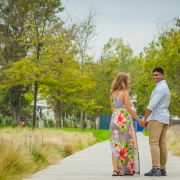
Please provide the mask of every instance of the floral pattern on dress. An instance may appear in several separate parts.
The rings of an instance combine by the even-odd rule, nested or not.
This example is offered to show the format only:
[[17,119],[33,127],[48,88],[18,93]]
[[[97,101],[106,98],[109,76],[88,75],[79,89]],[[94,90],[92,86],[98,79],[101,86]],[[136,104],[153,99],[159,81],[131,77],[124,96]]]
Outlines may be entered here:
[[[123,107],[123,102],[118,104],[122,104],[122,106],[120,107],[116,107],[112,115],[110,125],[110,130],[111,134],[110,141],[111,149],[113,153],[113,155],[116,160],[121,174],[140,174],[139,158],[139,154],[135,129],[134,128],[133,122],[130,116],[124,106]],[[116,99],[119,100],[120,102],[120,99]]]

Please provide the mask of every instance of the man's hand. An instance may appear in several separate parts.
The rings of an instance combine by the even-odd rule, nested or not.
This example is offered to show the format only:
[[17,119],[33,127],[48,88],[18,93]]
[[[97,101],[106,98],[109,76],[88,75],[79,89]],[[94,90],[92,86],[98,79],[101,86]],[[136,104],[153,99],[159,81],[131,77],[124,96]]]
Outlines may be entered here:
[[144,125],[146,128],[148,123],[147,119],[143,119],[144,121]]

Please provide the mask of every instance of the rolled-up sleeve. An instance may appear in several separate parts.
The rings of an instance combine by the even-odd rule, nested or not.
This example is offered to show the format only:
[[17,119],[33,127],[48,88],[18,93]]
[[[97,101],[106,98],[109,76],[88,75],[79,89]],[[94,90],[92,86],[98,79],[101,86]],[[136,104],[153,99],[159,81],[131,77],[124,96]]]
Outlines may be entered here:
[[165,94],[165,93],[161,88],[157,88],[153,94],[147,107],[147,109],[148,109],[153,111],[156,107],[159,102]]

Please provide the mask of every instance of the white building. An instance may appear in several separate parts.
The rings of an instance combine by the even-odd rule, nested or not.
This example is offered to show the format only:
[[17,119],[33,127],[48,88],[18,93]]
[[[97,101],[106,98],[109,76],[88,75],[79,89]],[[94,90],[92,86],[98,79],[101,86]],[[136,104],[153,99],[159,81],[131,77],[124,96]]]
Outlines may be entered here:
[[54,118],[54,112],[52,108],[51,110],[50,104],[49,106],[46,100],[38,100],[37,103],[37,117],[38,121],[37,124],[38,122],[38,127],[43,127],[44,125],[45,120],[46,120],[50,119],[55,121]]

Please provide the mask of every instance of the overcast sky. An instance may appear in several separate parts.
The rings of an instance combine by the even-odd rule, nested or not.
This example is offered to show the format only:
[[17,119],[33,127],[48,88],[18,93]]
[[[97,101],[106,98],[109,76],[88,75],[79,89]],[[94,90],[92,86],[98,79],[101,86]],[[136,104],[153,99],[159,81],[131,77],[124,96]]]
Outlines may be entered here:
[[75,22],[78,19],[82,19],[88,15],[91,8],[96,9],[97,14],[96,18],[97,24],[97,30],[98,34],[94,43],[92,51],[94,56],[97,58],[101,55],[103,45],[105,44],[110,37],[114,37],[123,38],[124,42],[129,44],[133,50],[136,55],[143,51],[143,48],[156,37],[160,28],[162,24],[170,24],[173,18],[180,17],[180,0],[63,0],[63,5],[65,8],[65,10],[61,16],[65,19],[67,19],[67,17],[71,17]]

